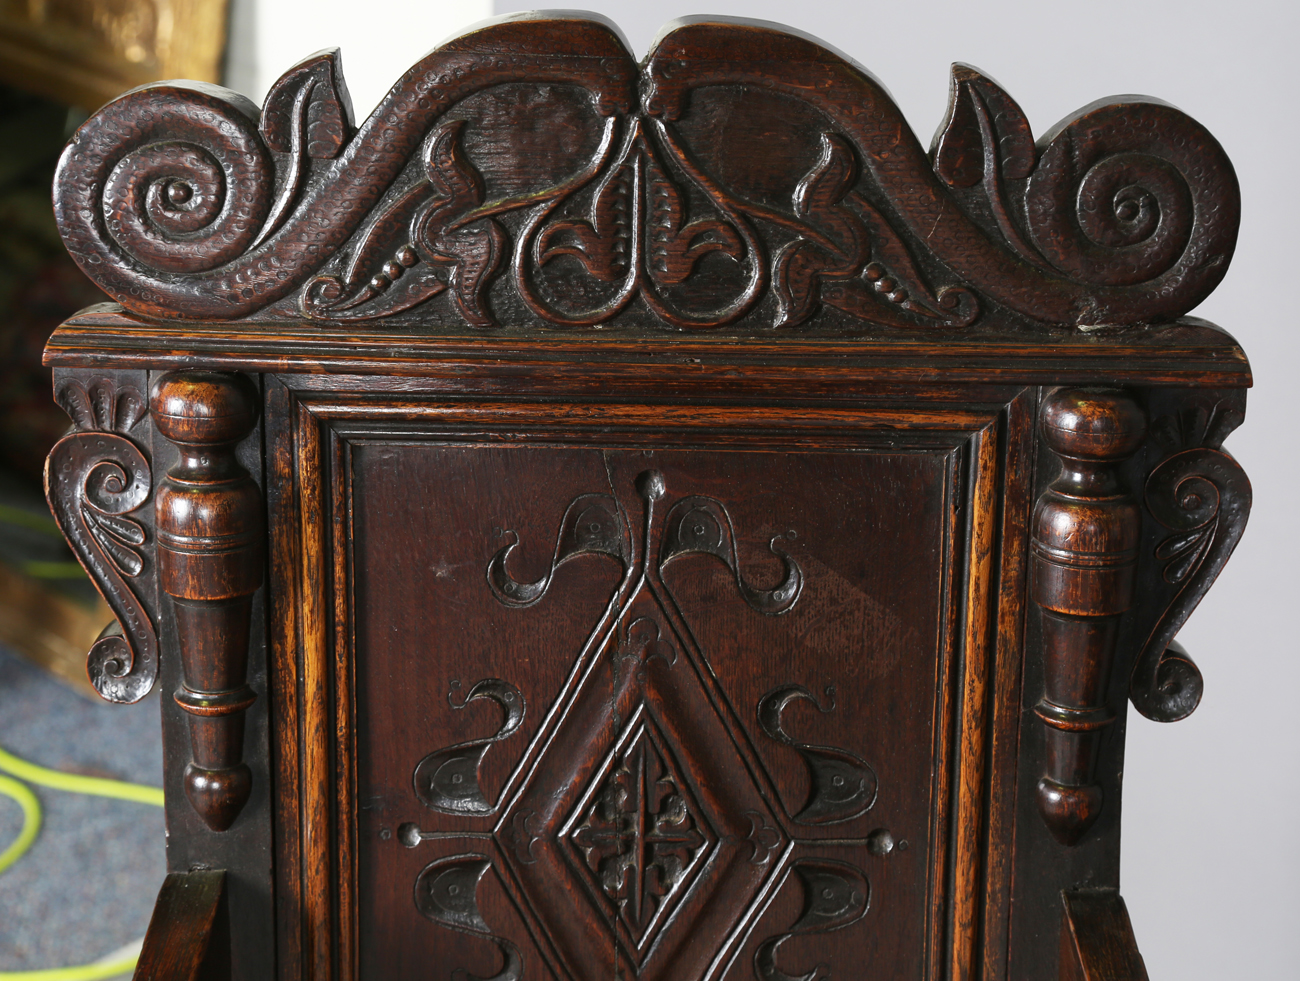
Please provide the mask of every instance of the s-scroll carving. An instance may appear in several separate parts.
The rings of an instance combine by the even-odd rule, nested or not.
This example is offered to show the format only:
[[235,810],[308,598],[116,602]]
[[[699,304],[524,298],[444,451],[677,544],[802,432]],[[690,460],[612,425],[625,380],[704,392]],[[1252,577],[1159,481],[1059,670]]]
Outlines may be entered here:
[[833,975],[828,965],[818,964],[804,974],[792,975],[782,970],[777,961],[780,946],[796,935],[825,933],[845,928],[861,920],[869,909],[870,889],[868,881],[861,871],[845,863],[833,861],[800,861],[792,867],[786,881],[793,876],[803,889],[803,907],[799,917],[789,930],[768,939],[759,946],[754,957],[754,972],[758,981],[825,981]]
[[[809,700],[824,714],[834,710],[833,700],[826,708],[806,687],[791,684],[773,689],[759,701],[757,711],[759,725],[767,736],[794,749],[803,759],[809,772],[810,788],[807,802],[793,820],[800,823],[816,825],[836,823],[851,820],[867,812],[875,803],[878,783],[875,771],[864,760],[842,749],[800,742],[785,730],[782,715],[787,706],[798,700]],[[827,696],[833,698],[834,690],[828,687]]]
[[511,532],[515,540],[494,554],[487,567],[488,583],[497,599],[509,607],[526,607],[538,602],[548,590],[555,571],[566,562],[580,555],[589,554],[605,555],[617,559],[625,568],[631,559],[632,545],[626,520],[614,496],[603,494],[584,494],[574,499],[567,508],[562,519],[550,568],[542,578],[530,583],[522,583],[512,577],[506,567],[510,555],[518,544],[518,536]]
[[[394,316],[446,291],[463,321],[483,329],[496,324],[488,297],[518,302],[554,325],[593,327],[626,312],[627,325],[713,330],[765,308],[776,326],[795,327],[828,305],[870,324],[964,328],[984,309],[1007,308],[1035,322],[1078,326],[1150,324],[1176,318],[1196,306],[1221,280],[1236,244],[1240,191],[1224,150],[1200,124],[1171,106],[1144,98],[1092,104],[1035,144],[1025,114],[994,81],[967,66],[954,67],[951,105],[930,159],[881,85],[830,50],[791,32],[715,19],[694,20],[667,31],[641,66],[608,24],[556,14],[489,24],[451,40],[411,67],[354,132],[335,51],[315,55],[294,67],[273,86],[263,113],[236,92],[198,83],[164,82],[127,93],[102,108],[77,131],[55,174],[55,220],[71,254],[93,280],[134,314],[170,319],[311,318],[357,322]],[[495,188],[458,137],[485,123],[454,115],[467,98],[503,84],[585,88],[603,134],[598,151],[546,186]],[[710,87],[763,91],[798,100],[819,123],[817,159],[793,189],[782,183],[780,198],[711,159],[722,132],[677,125],[707,101]],[[772,154],[779,157],[803,136],[771,129]],[[495,283],[512,254],[513,285]],[[500,146],[511,136],[485,133]]]
[[1211,408],[1191,408],[1175,419],[1162,419],[1155,430],[1174,451],[1149,474],[1144,492],[1147,508],[1159,524],[1171,532],[1156,545],[1155,555],[1163,580],[1178,590],[1154,627],[1134,665],[1130,683],[1130,699],[1141,713],[1154,721],[1171,722],[1183,719],[1195,710],[1203,692],[1203,679],[1195,664],[1174,638],[1224,567],[1244,532],[1252,500],[1251,484],[1236,460],[1222,449],[1223,440],[1241,421],[1241,412],[1220,403]]
[[443,813],[473,815],[491,814],[496,807],[485,798],[480,785],[478,768],[490,746],[505,739],[518,730],[525,716],[526,706],[521,692],[513,685],[497,679],[484,679],[473,686],[460,704],[456,704],[449,692],[448,701],[454,710],[464,709],[471,701],[486,699],[496,703],[503,711],[504,715],[498,730],[490,736],[455,745],[429,754],[417,764],[413,776],[416,795],[429,807]]
[[101,634],[87,654],[87,671],[92,685],[107,701],[133,704],[151,691],[157,677],[158,643],[154,624],[131,585],[145,569],[147,533],[141,522],[129,516],[147,502],[152,490],[150,464],[141,448],[127,436],[145,414],[146,402],[140,391],[129,385],[118,385],[107,377],[86,382],[70,377],[59,384],[55,398],[73,420],[75,431],[63,437],[50,452],[45,469],[45,492],[53,515],[77,557],[117,617]]
[[746,581],[741,573],[731,518],[725,506],[713,499],[701,496],[690,496],[677,501],[668,515],[659,565],[660,571],[676,558],[693,553],[711,554],[724,563],[735,577],[738,590],[746,602],[761,614],[776,615],[788,612],[797,602],[803,586],[803,573],[801,567],[780,545],[780,536],[774,537],[769,546],[771,551],[782,560],[784,571],[782,580],[771,589],[761,590]]
[[414,890],[415,906],[426,918],[444,927],[491,941],[503,955],[503,967],[491,977],[478,977],[458,968],[452,972],[452,978],[470,981],[520,981],[523,975],[523,961],[519,949],[508,940],[492,933],[479,908],[477,895],[480,882],[491,868],[491,859],[479,854],[465,854],[436,861],[425,867],[416,879]]

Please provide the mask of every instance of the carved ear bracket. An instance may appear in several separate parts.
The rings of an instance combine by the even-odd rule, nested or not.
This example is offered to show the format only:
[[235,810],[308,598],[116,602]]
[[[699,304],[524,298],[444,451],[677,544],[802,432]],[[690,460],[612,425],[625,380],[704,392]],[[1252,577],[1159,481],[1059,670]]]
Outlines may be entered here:
[[1041,612],[1045,694],[1034,710],[1047,729],[1047,769],[1036,790],[1040,812],[1053,836],[1064,845],[1076,844],[1099,817],[1103,803],[1101,787],[1094,781],[1101,731],[1115,720],[1105,701],[1121,616],[1133,603],[1141,517],[1136,499],[1119,485],[1115,467],[1138,449],[1146,433],[1146,413],[1121,391],[1065,389],[1050,393],[1039,418],[1045,443],[1061,462],[1061,472],[1039,499],[1033,521],[1033,596]]
[[179,449],[180,457],[160,485],[155,502],[160,584],[172,600],[184,679],[174,698],[188,715],[193,760],[185,767],[184,790],[197,813],[216,832],[229,828],[249,798],[252,774],[243,760],[244,713],[257,697],[246,682],[252,596],[263,581],[264,521],[260,491],[235,458],[235,445],[251,431],[257,416],[257,396],[249,382],[239,375],[191,371],[164,374],[153,387],[150,408],[156,430]]
[[1178,591],[1155,625],[1136,660],[1130,682],[1130,700],[1143,715],[1157,722],[1181,721],[1197,708],[1204,688],[1200,670],[1174,638],[1219,575],[1244,532],[1252,501],[1251,485],[1240,465],[1222,449],[1222,441],[1243,419],[1240,411],[1221,404],[1210,407],[1191,407],[1175,419],[1161,419],[1153,429],[1171,451],[1147,476],[1144,501],[1153,518],[1167,532],[1153,551],[1162,579]]
[[151,466],[142,449],[128,435],[145,414],[145,399],[139,390],[106,377],[84,382],[75,378],[64,379],[57,387],[56,400],[73,420],[75,430],[58,441],[47,458],[44,489],[52,512],[69,545],[117,617],[102,633],[87,654],[87,672],[92,685],[107,701],[133,704],[153,688],[158,671],[158,642],[155,626],[132,586],[145,569],[147,532],[141,522],[130,516],[147,502],[152,490]]
[[[1022,110],[994,81],[968,66],[954,66],[949,112],[929,158],[895,104],[875,80],[825,47],[786,31],[721,19],[685,23],[666,33],[641,67],[608,24],[556,14],[491,23],[444,44],[410,69],[355,131],[336,52],[321,53],[293,67],[273,87],[262,112],[232,91],[196,83],[167,82],[131,91],[101,109],[78,131],[60,162],[55,185],[55,216],[68,249],[91,278],[132,313],[165,319],[347,322],[420,321],[488,329],[520,315],[578,329],[604,324],[665,329],[794,328],[826,313],[835,324],[960,330],[990,311],[1019,324],[1130,325],[1171,320],[1194,308],[1222,279],[1235,246],[1241,204],[1235,174],[1221,147],[1202,126],[1172,106],[1141,98],[1090,106],[1035,143]],[[533,114],[482,113],[483,101],[504,84],[527,87],[554,108],[555,143],[538,145]],[[775,167],[760,171],[702,118],[725,103],[729,133],[761,132]],[[516,133],[549,159],[540,176],[497,159],[487,147],[511,145]]]

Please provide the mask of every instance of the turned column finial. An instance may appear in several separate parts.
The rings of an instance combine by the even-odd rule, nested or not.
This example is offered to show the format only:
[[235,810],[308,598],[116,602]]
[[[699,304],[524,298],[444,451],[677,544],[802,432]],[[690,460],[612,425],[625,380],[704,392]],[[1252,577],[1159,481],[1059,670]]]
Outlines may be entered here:
[[1047,767],[1038,785],[1038,807],[1052,834],[1065,845],[1074,845],[1094,823],[1102,810],[1102,790],[1095,782],[1095,766],[1101,731],[1115,719],[1105,700],[1120,616],[1132,605],[1140,530],[1138,502],[1119,485],[1114,468],[1138,449],[1146,435],[1146,414],[1128,395],[1115,390],[1059,389],[1047,396],[1040,417],[1044,441],[1061,462],[1061,472],[1039,499],[1033,523],[1033,597],[1041,609],[1045,691],[1035,710],[1047,728]]
[[257,419],[257,394],[242,375],[188,371],[165,374],[154,386],[149,407],[157,431],[176,446],[181,456],[160,484],[155,501],[159,575],[163,590],[172,597],[184,679],[173,697],[188,715],[193,758],[185,770],[184,789],[195,810],[214,831],[227,830],[247,801],[251,790],[251,772],[243,760],[244,713],[257,697],[246,682],[251,600],[263,579],[264,519],[260,491],[235,457],[235,445],[251,431]]

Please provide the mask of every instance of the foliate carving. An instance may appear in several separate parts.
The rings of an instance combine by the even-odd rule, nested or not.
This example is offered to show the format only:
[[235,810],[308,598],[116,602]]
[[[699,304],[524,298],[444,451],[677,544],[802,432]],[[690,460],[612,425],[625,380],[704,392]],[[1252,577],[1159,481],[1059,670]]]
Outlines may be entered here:
[[754,953],[754,973],[758,981],[818,981],[831,975],[825,965],[818,964],[806,973],[791,976],[778,965],[779,948],[788,940],[798,935],[824,933],[845,928],[862,919],[869,908],[870,894],[869,883],[861,871],[846,863],[831,861],[805,861],[792,865],[789,875],[801,886],[803,893],[803,906],[799,917],[789,930],[764,941]]
[[[591,981],[604,977],[585,974],[603,961],[564,954],[614,940],[620,961],[646,981],[704,974],[714,954],[695,942],[697,928],[733,930],[761,901],[791,842],[718,705],[705,662],[662,574],[667,565],[689,554],[708,555],[725,566],[743,600],[764,617],[782,615],[799,601],[804,572],[777,542],[772,547],[783,567],[775,585],[764,590],[743,575],[732,518],[723,502],[694,494],[664,507],[670,489],[662,473],[650,469],[635,477],[635,503],[628,508],[612,482],[609,494],[580,494],[564,509],[548,570],[537,581],[519,581],[510,574],[510,557],[521,544],[515,535],[486,562],[486,586],[503,606],[521,611],[545,600],[558,566],[586,555],[613,559],[623,574],[577,660],[573,678],[537,736],[539,750],[503,790],[499,812],[485,799],[451,809],[442,796],[439,809],[464,817],[493,813],[492,831],[457,822],[447,833],[424,833],[411,823],[397,829],[402,844],[417,848],[426,837],[490,838],[570,975]],[[433,864],[421,876],[416,898],[426,916],[457,929],[485,932],[482,918],[429,905],[435,883],[456,885],[458,896],[487,872],[487,856],[463,856]],[[416,776],[417,793],[429,804],[425,774],[445,770],[477,788],[477,765],[491,738],[448,748],[426,758]],[[502,682],[479,682],[470,693],[496,700],[506,712],[496,740],[516,730],[523,716],[522,696]]]
[[1034,710],[1047,729],[1047,770],[1036,786],[1039,810],[1053,836],[1068,847],[1077,843],[1099,817],[1103,804],[1102,790],[1094,778],[1101,730],[1113,722],[1116,714],[1105,704],[1120,616],[1132,606],[1141,525],[1137,501],[1120,486],[1115,467],[1139,448],[1146,434],[1146,413],[1127,395],[1121,391],[1064,389],[1053,392],[1044,402],[1040,420],[1044,441],[1061,463],[1060,473],[1039,499],[1032,524],[1033,597],[1041,611],[1045,692]]
[[[399,316],[445,293],[451,300],[430,315],[485,328],[523,311],[556,325],[583,327],[604,323],[710,329],[732,323],[793,328],[829,308],[867,325],[963,327],[996,304],[1031,320],[1062,324],[1128,324],[1174,318],[1195,306],[1222,278],[1235,245],[1240,197],[1231,166],[1213,138],[1189,117],[1165,104],[1135,100],[1089,107],[1035,147],[1025,116],[1002,89],[972,68],[956,66],[949,112],[929,160],[884,89],[853,65],[809,40],[769,28],[721,21],[687,23],[663,35],[642,71],[609,26],[555,15],[497,22],[446,43],[408,71],[355,133],[335,52],[302,61],[275,85],[263,113],[227,89],[169,82],[128,93],[104,108],[81,128],[59,164],[55,209],[65,242],[89,276],[132,312],[159,317],[223,320],[248,316],[366,322]],[[479,122],[467,108],[474,96],[505,85],[584,89],[594,118],[594,148],[571,153],[558,177],[530,181],[523,170],[490,180],[470,138],[509,143],[511,126],[534,127],[532,116]],[[771,134],[772,154],[808,161],[793,181],[776,190],[715,166],[727,136],[689,124],[720,88],[771,94],[801,102],[812,131]]]
[[503,719],[496,733],[488,737],[470,741],[429,754],[416,766],[413,777],[416,794],[430,808],[447,813],[460,814],[490,814],[495,808],[483,795],[478,776],[479,765],[489,748],[517,731],[524,718],[526,707],[522,694],[515,686],[497,679],[485,679],[474,685],[458,705],[453,699],[454,692],[449,692],[448,701],[453,709],[462,709],[472,701],[484,699],[494,702],[503,709]]
[[48,456],[45,474],[45,491],[53,514],[67,541],[117,617],[93,644],[87,656],[87,673],[94,688],[108,701],[123,703],[137,702],[151,690],[157,677],[158,645],[154,624],[131,585],[144,571],[148,535],[142,523],[129,516],[148,501],[152,488],[150,465],[141,448],[127,436],[146,413],[146,401],[139,390],[103,377],[88,382],[71,377],[60,382],[55,398],[73,420],[75,430],[58,441]]
[[491,859],[479,854],[466,854],[436,861],[425,867],[416,879],[414,894],[416,908],[428,919],[445,927],[491,940],[503,954],[504,964],[500,971],[489,978],[481,978],[458,969],[452,976],[462,975],[470,981],[521,981],[524,971],[523,959],[517,947],[509,941],[492,933],[480,910],[477,896],[479,883],[491,868]]
[[826,693],[832,704],[824,708],[818,699],[804,686],[788,685],[772,690],[760,700],[757,711],[760,727],[770,737],[796,750],[804,760],[809,772],[810,788],[807,802],[794,818],[797,822],[816,825],[847,821],[865,814],[875,803],[877,788],[877,775],[868,764],[853,754],[833,747],[812,745],[798,741],[783,728],[782,713],[790,703],[800,700],[810,701],[824,713],[832,711],[834,690],[829,687]]
[[1171,722],[1187,717],[1198,706],[1204,683],[1195,663],[1173,639],[1216,579],[1244,532],[1252,500],[1251,483],[1237,462],[1221,448],[1224,438],[1241,423],[1242,413],[1234,408],[1218,403],[1212,407],[1195,406],[1172,418],[1159,419],[1152,432],[1171,452],[1148,476],[1145,491],[1146,507],[1161,526],[1171,532],[1157,544],[1154,555],[1164,580],[1178,589],[1173,599],[1157,622],[1136,661],[1130,683],[1130,700],[1144,715],[1156,721]]
[[489,563],[487,573],[488,583],[497,599],[507,606],[522,607],[533,605],[545,595],[556,569],[571,559],[584,554],[607,555],[626,565],[631,559],[631,537],[622,512],[613,496],[602,494],[585,494],[578,497],[569,505],[561,521],[550,569],[542,579],[532,583],[519,583],[511,577],[506,568],[509,557],[518,544],[517,539],[494,554]]
[[[487,581],[497,599],[507,606],[524,607],[538,602],[546,593],[557,567],[582,554],[597,554],[615,558],[629,573],[637,558],[658,577],[666,566],[681,556],[696,553],[714,555],[734,573],[739,593],[752,608],[767,615],[779,615],[793,608],[802,590],[803,574],[799,565],[785,552],[779,535],[771,540],[770,550],[782,559],[784,569],[782,581],[766,591],[749,584],[740,572],[733,523],[723,503],[696,494],[679,499],[669,511],[662,532],[658,527],[656,503],[667,493],[663,478],[657,471],[648,471],[640,476],[639,490],[646,503],[645,524],[640,536],[612,494],[583,494],[570,503],[562,519],[549,572],[532,584],[515,581],[506,568],[509,555],[518,545],[517,538],[493,555],[487,567]],[[627,638],[640,621],[625,622],[626,606],[617,621]],[[656,557],[650,545],[661,538],[663,542]]]
[[581,865],[592,874],[592,882],[612,903],[638,945],[644,945],[654,924],[670,915],[674,899],[685,891],[714,837],[662,737],[649,716],[642,714],[601,770],[599,777],[580,803],[565,837],[581,856]]

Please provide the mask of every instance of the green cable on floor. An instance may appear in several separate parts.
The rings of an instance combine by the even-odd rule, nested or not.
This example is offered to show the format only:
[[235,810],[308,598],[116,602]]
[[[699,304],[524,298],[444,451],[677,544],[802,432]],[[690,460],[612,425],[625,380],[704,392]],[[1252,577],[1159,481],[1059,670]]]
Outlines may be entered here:
[[[42,811],[38,800],[26,783],[67,792],[99,796],[158,806],[165,802],[162,789],[116,780],[81,776],[50,769],[28,762],[0,748],[0,794],[15,800],[23,811],[23,824],[17,839],[0,853],[0,874],[12,865],[29,849],[40,829]],[[9,972],[0,971],[0,981],[96,981],[133,971],[139,955],[130,955],[96,963],[63,968]]]

